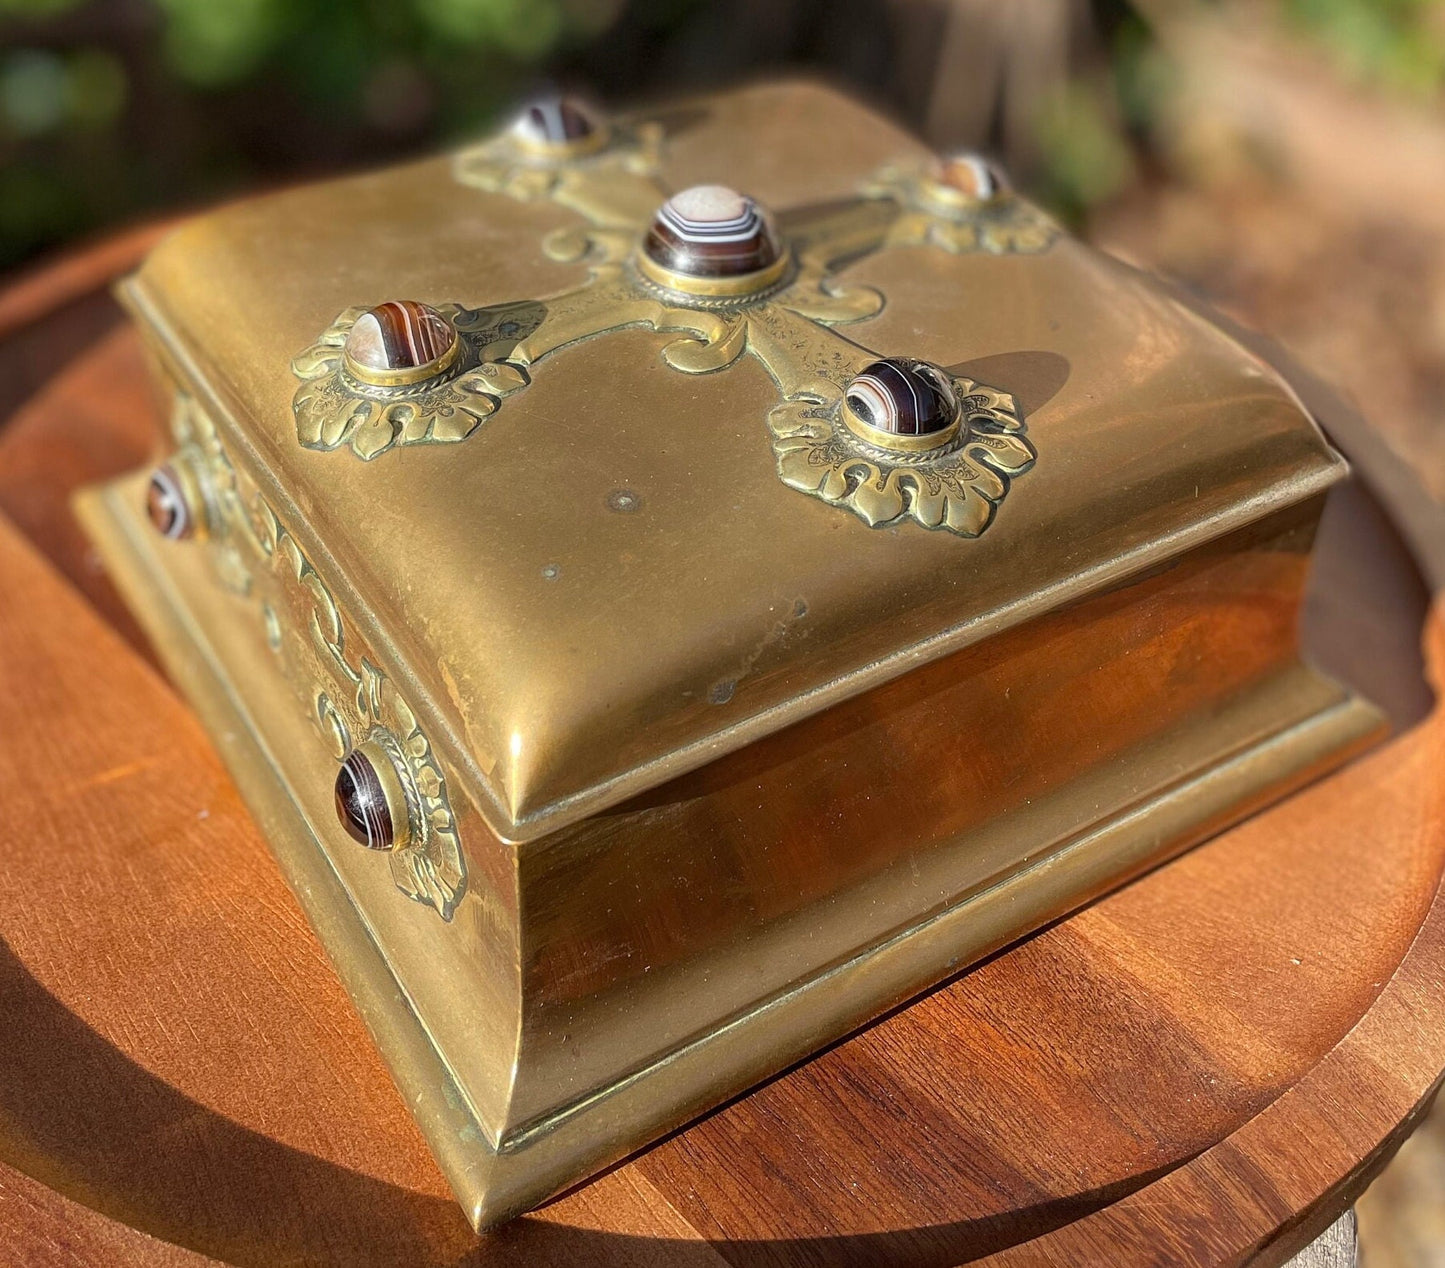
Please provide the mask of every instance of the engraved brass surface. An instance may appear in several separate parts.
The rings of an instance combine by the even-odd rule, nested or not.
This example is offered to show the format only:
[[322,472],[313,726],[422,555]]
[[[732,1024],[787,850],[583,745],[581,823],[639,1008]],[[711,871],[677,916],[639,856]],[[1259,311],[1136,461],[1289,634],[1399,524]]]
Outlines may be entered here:
[[339,762],[358,743],[379,736],[399,760],[397,774],[405,782],[408,804],[417,808],[404,839],[389,856],[396,887],[449,920],[464,891],[466,874],[446,785],[415,712],[352,631],[331,592],[291,532],[245,473],[236,469],[212,421],[185,392],[177,392],[170,425],[176,444],[206,471],[205,481],[215,513],[209,552],[218,582],[252,602],[272,653],[285,665],[284,672],[331,754]]
[[[1285,384],[1225,336],[1129,271],[1068,239],[974,232],[974,247],[879,242],[921,208],[858,192],[888,164],[928,171],[920,147],[856,105],[809,85],[750,89],[609,129],[610,143],[560,164],[495,141],[466,156],[260,199],[183,228],[124,290],[177,404],[173,435],[214,487],[217,528],[206,541],[166,542],[144,520],[142,477],[91,495],[84,518],[178,682],[198,705],[474,1223],[492,1223],[585,1176],[986,953],[1340,761],[1379,731],[1379,714],[1298,661],[1296,621],[1324,491],[1345,471]],[[640,278],[632,263],[636,231],[664,191],[721,179],[775,208],[790,264],[774,288],[742,298],[682,294]],[[942,366],[969,419],[927,469],[956,462],[960,489],[932,489],[905,452],[864,460],[838,409],[842,384],[878,354]],[[443,310],[463,334],[456,364],[438,376],[435,414],[405,411],[416,391],[347,382],[340,349],[356,309],[402,295]],[[413,841],[389,853],[361,850],[336,821],[332,785],[346,749],[370,740],[402,754]],[[293,357],[317,396],[315,444],[298,445]],[[998,486],[1033,457],[1044,455],[1007,499]],[[918,531],[919,510],[967,534]],[[928,208],[957,228],[973,208]]]

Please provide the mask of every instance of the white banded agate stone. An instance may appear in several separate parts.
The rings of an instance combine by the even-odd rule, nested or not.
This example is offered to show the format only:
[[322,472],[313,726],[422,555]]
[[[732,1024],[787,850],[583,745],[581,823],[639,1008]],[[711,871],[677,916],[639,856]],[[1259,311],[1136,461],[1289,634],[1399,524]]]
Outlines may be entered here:
[[643,245],[649,259],[667,270],[693,277],[732,277],[757,272],[776,263],[781,252],[769,218],[754,200],[724,185],[700,185],[685,190],[668,199],[656,213]]

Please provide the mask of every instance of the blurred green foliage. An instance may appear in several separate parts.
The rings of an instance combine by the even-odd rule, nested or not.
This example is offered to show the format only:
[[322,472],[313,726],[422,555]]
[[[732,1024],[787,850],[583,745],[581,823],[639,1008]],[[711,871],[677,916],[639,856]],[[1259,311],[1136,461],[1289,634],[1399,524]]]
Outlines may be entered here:
[[380,162],[484,128],[558,60],[584,48],[630,7],[635,22],[665,30],[703,0],[649,0],[626,7],[623,0],[0,0],[0,269],[92,228],[162,207],[195,204],[261,181]]
[[[73,237],[153,210],[190,207],[256,185],[382,163],[480,131],[544,76],[579,78],[607,96],[653,92],[659,84],[694,86],[782,65],[814,66],[921,118],[915,68],[900,70],[885,35],[888,14],[907,9],[904,0],[0,0],[0,270]],[[1023,159],[1029,185],[1064,215],[1077,219],[1130,184],[1150,162],[1150,135],[1178,75],[1141,12],[1181,12],[1180,6],[1115,0],[1057,0],[1086,13],[1100,54],[1039,100],[1033,114],[1035,153]],[[1235,0],[1268,25],[1299,32],[1369,88],[1437,100],[1445,87],[1445,0]]]
[[1284,0],[1285,15],[1299,30],[1321,41],[1346,70],[1363,81],[1420,97],[1435,97],[1445,85],[1445,4],[1439,0]]

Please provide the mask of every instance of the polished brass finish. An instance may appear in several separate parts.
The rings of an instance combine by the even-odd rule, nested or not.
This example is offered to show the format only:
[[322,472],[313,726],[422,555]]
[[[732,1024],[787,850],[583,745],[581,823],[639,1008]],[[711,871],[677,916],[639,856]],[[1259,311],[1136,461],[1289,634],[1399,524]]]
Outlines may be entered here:
[[[142,518],[139,476],[88,496],[82,515],[176,681],[197,704],[474,1223],[488,1224],[542,1200],[992,950],[1320,773],[1378,734],[1380,715],[1300,662],[1296,625],[1321,500],[1345,470],[1286,385],[1232,341],[1131,271],[1058,234],[1043,251],[880,244],[915,211],[892,196],[856,196],[881,167],[927,164],[919,146],[853,103],[811,86],[749,88],[649,122],[618,120],[608,146],[549,173],[545,193],[486,152],[255,200],[182,228],[123,290],[177,406],[175,444],[200,444],[223,524],[209,542],[161,543]],[[774,207],[794,262],[774,293],[715,309],[669,303],[632,266],[637,231],[666,189],[716,177]],[[350,305],[403,294],[452,311],[466,344],[449,385],[486,366],[510,365],[517,381],[478,379],[468,444],[415,443],[391,396],[345,385],[339,352]],[[833,328],[866,321],[869,347],[945,368],[967,423],[941,452],[877,452],[842,420],[842,387],[877,354]],[[385,854],[359,849],[335,821],[331,785],[347,751],[385,733],[394,738],[419,840]],[[298,446],[289,360],[340,314],[303,366],[366,417],[323,408]],[[365,432],[369,463],[331,452]]]

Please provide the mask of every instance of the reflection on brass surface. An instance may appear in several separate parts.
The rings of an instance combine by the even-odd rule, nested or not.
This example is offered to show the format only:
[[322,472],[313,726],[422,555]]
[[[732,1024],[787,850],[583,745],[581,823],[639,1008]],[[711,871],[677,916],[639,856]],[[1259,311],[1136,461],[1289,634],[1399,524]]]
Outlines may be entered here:
[[[505,147],[255,200],[194,222],[161,247],[124,291],[177,405],[175,442],[202,445],[223,513],[210,541],[163,542],[143,518],[143,476],[91,494],[83,516],[179,685],[195,700],[473,1222],[486,1225],[542,1200],[987,953],[1324,771],[1378,734],[1379,714],[1300,662],[1295,624],[1321,502],[1345,470],[1286,385],[1219,331],[1136,275],[1059,234],[1046,251],[880,246],[902,204],[857,193],[886,163],[926,164],[918,145],[854,103],[812,86],[750,88],[660,116],[656,130],[623,118],[593,154],[546,167]],[[483,379],[468,401],[491,399],[466,444],[408,444],[395,397],[366,395],[316,437],[386,455],[368,463],[297,444],[290,360],[349,308],[402,296],[445,310],[469,334],[458,376],[507,364],[521,385]],[[775,290],[744,298],[675,293],[639,276],[631,252],[660,192],[714,181],[771,205],[792,262]],[[969,423],[934,452],[873,452],[839,420],[843,385],[879,355],[942,367]],[[390,853],[361,849],[336,820],[332,785],[347,749],[388,735],[405,755],[422,839]],[[306,364],[326,380],[345,333],[332,328]]]

